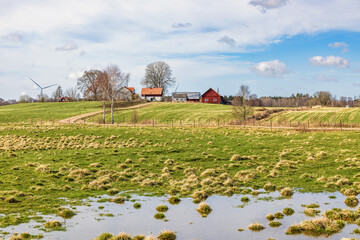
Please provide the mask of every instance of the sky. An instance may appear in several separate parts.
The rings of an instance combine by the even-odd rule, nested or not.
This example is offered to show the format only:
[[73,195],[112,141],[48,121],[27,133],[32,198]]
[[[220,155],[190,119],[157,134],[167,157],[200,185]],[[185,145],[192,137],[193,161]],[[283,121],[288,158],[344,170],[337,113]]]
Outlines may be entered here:
[[[293,93],[307,93],[312,94],[320,90],[330,91],[334,96],[360,96],[360,0],[224,0],[220,1],[198,0],[133,0],[129,1],[123,0],[46,0],[0,0],[0,98],[9,99],[16,99],[25,94],[35,97],[41,91],[29,80],[29,76],[43,86],[59,83],[63,89],[76,87],[77,79],[85,70],[96,69],[101,70],[110,64],[117,64],[123,72],[131,74],[129,86],[134,86],[139,93],[141,88],[140,83],[144,76],[146,65],[152,62],[165,61],[170,65],[177,82],[169,91],[198,91],[204,93],[208,88],[219,89],[221,95],[235,95],[242,84],[248,85],[252,93],[261,96],[289,96]],[[49,88],[43,92],[50,95],[56,88]]]

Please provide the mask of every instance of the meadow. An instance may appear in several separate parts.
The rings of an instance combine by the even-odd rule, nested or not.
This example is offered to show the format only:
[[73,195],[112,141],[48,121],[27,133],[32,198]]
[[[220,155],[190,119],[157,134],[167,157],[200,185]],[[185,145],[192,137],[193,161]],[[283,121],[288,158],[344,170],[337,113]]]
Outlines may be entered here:
[[[169,124],[173,122],[180,125],[180,120],[182,125],[192,125],[195,120],[196,124],[212,122],[223,121],[229,122],[233,120],[232,113],[232,107],[228,105],[214,105],[195,103],[153,103],[146,107],[135,110],[138,117],[137,123],[141,123],[148,124],[155,120],[159,124]],[[131,123],[134,113],[134,109],[128,110],[124,109],[115,112],[114,118],[116,123]],[[102,122],[102,114],[87,119],[88,122]],[[110,116],[106,116],[106,122],[110,122]]]
[[50,102],[26,103],[3,106],[0,107],[0,123],[12,123],[36,121],[46,121],[59,120],[78,115],[91,112],[98,111],[102,109],[102,103],[94,101],[92,102]]
[[0,227],[16,224],[26,221],[40,213],[45,214],[55,214],[59,207],[72,201],[76,202],[87,197],[127,191],[140,194],[150,193],[157,195],[168,194],[176,196],[192,196],[197,202],[213,194],[230,195],[249,190],[244,187],[278,190],[288,187],[301,191],[344,191],[351,187],[357,192],[360,188],[358,140],[359,132],[311,132],[251,130],[224,128],[179,128],[125,127],[70,125],[40,125],[6,124],[0,126],[0,198],[2,202],[0,209]]
[[[291,122],[295,124],[299,122],[302,123],[307,123],[321,125],[330,125],[339,124],[341,120],[342,124],[352,124],[358,126],[360,125],[360,108],[346,108],[318,107],[313,108],[305,108],[297,110],[291,111],[286,111],[275,114],[271,116],[271,120],[275,123],[281,124],[284,123],[288,124]],[[269,119],[265,119],[264,121],[269,121]]]
[[[340,132],[302,131],[273,129],[226,127],[191,127],[194,118],[205,121],[231,118],[231,107],[218,105],[157,103],[138,109],[139,119],[143,121],[156,116],[163,121],[169,121],[176,116],[189,125],[183,127],[95,125],[73,124],[60,124],[50,120],[54,120],[83,113],[101,110],[99,102],[93,102],[85,107],[80,103],[46,103],[8,106],[0,108],[0,234],[7,235],[1,228],[18,225],[32,220],[50,228],[46,231],[62,231],[67,230],[55,221],[47,221],[53,216],[72,217],[72,211],[63,206],[82,206],[86,198],[104,196],[101,202],[123,203],[130,200],[132,195],[157,196],[171,196],[170,202],[191,197],[194,203],[199,205],[198,212],[204,217],[211,213],[211,208],[218,209],[218,205],[206,206],[202,203],[210,196],[241,196],[242,208],[256,195],[276,191],[277,199],[285,199],[306,192],[332,192],[341,193],[346,196],[345,204],[354,207],[359,203],[357,196],[360,190],[359,131]],[[341,231],[345,224],[336,221],[348,221],[347,217],[352,215],[352,222],[360,221],[360,209],[353,211],[324,209],[323,219],[316,222],[306,222],[296,225],[289,226],[288,234],[310,233],[309,226],[319,224],[328,229],[334,225],[333,233],[320,229],[322,234],[329,235]],[[120,110],[115,112],[118,119],[122,116],[131,117],[133,110]],[[37,108],[42,112],[41,121],[30,123]],[[307,207],[304,212],[313,217],[319,216],[318,210]],[[276,117],[298,112],[286,112],[270,115]],[[271,220],[271,227],[279,227],[279,222]],[[357,109],[338,109],[352,114]],[[160,212],[154,215],[162,219],[164,214]],[[265,201],[272,198],[258,196]],[[95,116],[86,121],[97,121]],[[254,223],[255,232],[260,226]],[[102,214],[112,217],[112,212]]]

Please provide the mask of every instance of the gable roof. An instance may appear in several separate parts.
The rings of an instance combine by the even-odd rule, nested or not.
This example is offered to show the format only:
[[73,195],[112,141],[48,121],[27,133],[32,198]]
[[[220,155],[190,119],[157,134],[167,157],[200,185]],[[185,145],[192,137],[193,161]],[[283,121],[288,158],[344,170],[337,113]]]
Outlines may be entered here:
[[192,100],[196,99],[200,99],[201,95],[200,92],[173,92],[172,94],[173,98],[187,98]]
[[142,88],[141,93],[141,95],[157,95],[162,96],[163,90],[162,88]]
[[135,88],[133,87],[124,87],[126,88],[132,92],[134,92]]
[[214,98],[214,96],[219,97],[221,97],[221,95],[211,88],[210,88],[201,96],[203,97],[208,94],[211,94]]

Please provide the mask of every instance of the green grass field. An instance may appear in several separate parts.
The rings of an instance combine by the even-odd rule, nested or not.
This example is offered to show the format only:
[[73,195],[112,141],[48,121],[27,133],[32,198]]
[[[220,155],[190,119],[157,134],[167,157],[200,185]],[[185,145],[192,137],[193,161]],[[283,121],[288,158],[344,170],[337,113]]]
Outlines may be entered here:
[[358,171],[358,159],[360,155],[358,149],[359,132],[311,132],[252,130],[221,128],[182,128],[122,127],[83,125],[43,125],[1,124],[0,131],[0,213],[0,227],[26,222],[37,213],[54,214],[59,207],[69,203],[78,204],[80,200],[90,196],[102,195],[111,190],[141,193],[190,195],[197,191],[203,191],[209,194],[223,194],[244,193],[244,187],[263,188],[266,183],[271,183],[278,189],[289,187],[297,188],[304,191],[343,190],[351,187],[360,190],[360,183]]
[[[149,106],[137,109],[136,111],[138,115],[138,123],[148,123],[154,120],[160,123],[164,123],[173,121],[177,123],[181,120],[183,124],[193,124],[194,119],[196,123],[203,122],[208,122],[209,120],[214,122],[219,120],[228,122],[232,120],[232,107],[227,105],[210,104],[190,103],[154,103]],[[115,112],[115,117],[114,115],[115,122],[122,122],[130,123],[135,110],[131,110],[123,110]],[[93,122],[102,122],[102,114],[93,117],[87,120]],[[108,115],[105,122],[110,122],[110,116]]]
[[59,120],[78,115],[90,112],[101,110],[102,102],[49,102],[43,103],[27,103],[11,105],[4,106],[0,106],[0,123],[20,122],[39,121]]
[[[287,111],[272,115],[271,118],[275,123],[288,123],[291,121],[295,123],[297,122],[306,123],[309,121],[311,123],[317,124],[321,122],[323,124],[331,124],[331,125],[335,123],[339,124],[341,120],[342,124],[360,124],[360,108],[335,108],[327,107],[325,108],[319,108],[307,109],[300,111]],[[269,119],[264,120],[268,121]]]

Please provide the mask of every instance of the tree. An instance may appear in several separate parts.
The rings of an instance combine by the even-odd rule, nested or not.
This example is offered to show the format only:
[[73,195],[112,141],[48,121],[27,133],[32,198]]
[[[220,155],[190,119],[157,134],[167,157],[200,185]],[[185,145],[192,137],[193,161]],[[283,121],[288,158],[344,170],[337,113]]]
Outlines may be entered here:
[[164,92],[170,87],[174,85],[176,81],[172,76],[172,71],[169,64],[166,63],[162,61],[157,61],[159,62],[154,62],[147,65],[145,72],[145,76],[141,83],[143,85],[147,87],[156,88],[163,88]]
[[56,90],[54,95],[54,99],[55,101],[59,101],[60,98],[63,97],[63,92],[61,86],[59,85]]
[[318,103],[322,106],[326,106],[330,104],[332,99],[332,96],[330,92],[326,91],[319,91],[315,93],[314,96],[318,101]]
[[130,74],[128,73],[123,73],[118,66],[114,65],[109,65],[105,70],[103,75],[101,87],[105,94],[107,99],[111,100],[111,121],[112,125],[114,122],[113,113],[113,109],[114,101],[116,97],[119,93],[121,89],[122,88],[128,85]]
[[254,110],[253,109],[249,104],[250,100],[250,92],[249,87],[245,85],[241,85],[239,90],[233,100],[233,108],[232,112],[235,119],[246,122],[246,120],[249,116],[253,115]]
[[77,100],[79,99],[79,95],[77,91],[77,88],[75,87],[71,88],[69,88],[65,90],[65,96],[69,97],[72,100]]
[[77,83],[79,90],[83,93],[84,97],[89,98],[95,100],[100,100],[100,90],[101,92],[99,78],[102,73],[101,71],[97,70],[92,70],[88,71],[85,71],[82,76],[83,77],[78,78]]

